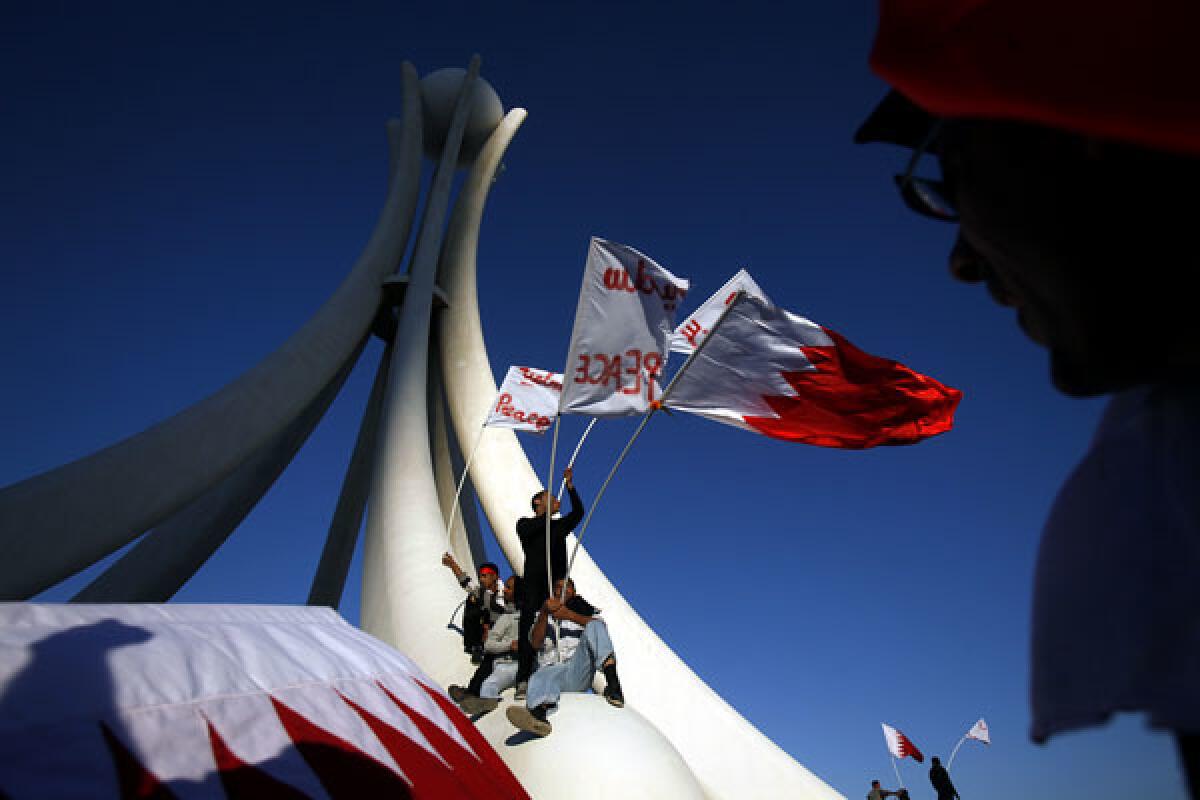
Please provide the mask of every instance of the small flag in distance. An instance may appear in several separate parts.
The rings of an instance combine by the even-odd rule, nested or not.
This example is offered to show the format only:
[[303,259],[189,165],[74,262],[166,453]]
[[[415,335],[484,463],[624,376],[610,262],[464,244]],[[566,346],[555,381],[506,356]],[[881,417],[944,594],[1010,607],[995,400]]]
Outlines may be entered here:
[[910,756],[918,763],[923,763],[924,756],[911,740],[902,732],[895,728],[884,723],[881,723],[886,742],[891,755],[898,759]]

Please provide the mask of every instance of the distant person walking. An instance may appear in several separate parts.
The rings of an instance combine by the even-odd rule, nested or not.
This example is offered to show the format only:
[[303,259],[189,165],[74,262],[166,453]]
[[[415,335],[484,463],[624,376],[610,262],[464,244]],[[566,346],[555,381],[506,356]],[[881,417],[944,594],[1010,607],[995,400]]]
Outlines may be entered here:
[[937,800],[960,800],[960,796],[953,784],[946,769],[941,763],[939,758],[935,756],[931,760],[931,766],[929,774],[930,781],[937,794]]

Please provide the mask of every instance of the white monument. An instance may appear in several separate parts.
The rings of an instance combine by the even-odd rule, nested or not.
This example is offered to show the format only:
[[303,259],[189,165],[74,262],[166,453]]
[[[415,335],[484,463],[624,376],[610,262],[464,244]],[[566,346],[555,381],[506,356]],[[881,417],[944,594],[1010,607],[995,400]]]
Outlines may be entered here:
[[[463,597],[451,574],[438,565],[448,537],[457,560],[469,569],[483,553],[472,500],[449,532],[447,518],[462,460],[458,443],[474,443],[497,390],[483,339],[475,281],[477,244],[485,202],[504,154],[527,113],[519,108],[505,114],[496,92],[480,76],[477,56],[467,70],[439,70],[419,81],[412,65],[403,65],[403,119],[389,122],[391,184],[378,225],[351,273],[312,319],[264,361],[211,397],[106,450],[0,490],[0,600],[25,600],[143,535],[140,542],[74,598],[84,602],[157,603],[167,601],[230,534],[281,473],[329,405],[372,334],[388,340],[308,602],[337,607],[364,514],[367,510],[361,626],[410,657],[439,684],[465,683],[473,668],[463,654],[461,637],[440,623]],[[767,739],[701,681],[650,629],[582,549],[572,573],[604,612],[616,644],[628,707],[617,711],[595,695],[568,695],[553,718],[555,734],[533,742],[517,736],[500,711],[478,719],[478,727],[534,797],[834,798],[842,797]],[[510,565],[519,572],[524,558],[514,525],[541,484],[512,431],[488,429],[470,465],[469,482]],[[407,270],[402,265],[420,194],[423,151],[437,163]],[[461,166],[470,170],[456,197],[450,197],[454,172]]]

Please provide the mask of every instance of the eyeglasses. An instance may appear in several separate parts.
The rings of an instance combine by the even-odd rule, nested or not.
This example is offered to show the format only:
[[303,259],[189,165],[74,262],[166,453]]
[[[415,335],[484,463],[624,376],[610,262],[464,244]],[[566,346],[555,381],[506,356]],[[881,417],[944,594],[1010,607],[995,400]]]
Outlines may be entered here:
[[958,212],[951,198],[952,194],[946,181],[917,177],[913,173],[922,156],[927,153],[942,133],[944,122],[937,122],[931,128],[919,147],[915,149],[904,173],[894,177],[902,199],[908,208],[919,214],[943,221],[954,222],[958,220]]

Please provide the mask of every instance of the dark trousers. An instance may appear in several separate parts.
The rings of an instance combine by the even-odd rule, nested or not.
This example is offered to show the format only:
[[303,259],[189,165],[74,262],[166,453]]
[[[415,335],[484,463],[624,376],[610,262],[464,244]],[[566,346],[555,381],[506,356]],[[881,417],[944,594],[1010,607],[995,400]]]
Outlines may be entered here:
[[474,648],[482,646],[484,638],[483,628],[484,624],[484,608],[481,600],[472,600],[469,596],[464,604],[463,619],[463,629],[464,651],[469,652]]
[[492,672],[496,655],[485,653],[479,666],[476,670],[469,683],[467,688],[469,692],[477,696],[480,695],[482,684]]
[[549,596],[544,575],[539,578],[523,581],[524,595],[520,611],[518,631],[518,669],[516,677],[517,683],[527,682],[534,669],[536,653],[529,640],[529,634],[543,605]]

